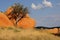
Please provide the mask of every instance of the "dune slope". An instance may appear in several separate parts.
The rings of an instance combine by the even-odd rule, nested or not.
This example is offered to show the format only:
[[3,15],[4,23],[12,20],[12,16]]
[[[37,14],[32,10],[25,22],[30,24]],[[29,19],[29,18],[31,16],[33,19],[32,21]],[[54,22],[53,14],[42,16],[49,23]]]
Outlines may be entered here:
[[4,13],[0,13],[0,26],[3,27],[13,26],[13,24]]

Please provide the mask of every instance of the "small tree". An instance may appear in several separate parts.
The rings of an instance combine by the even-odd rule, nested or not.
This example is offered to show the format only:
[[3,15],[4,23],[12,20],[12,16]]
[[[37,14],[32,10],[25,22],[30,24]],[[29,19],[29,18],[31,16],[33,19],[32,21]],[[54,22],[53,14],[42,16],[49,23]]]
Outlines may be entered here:
[[18,21],[25,17],[28,12],[28,8],[26,7],[22,7],[24,6],[19,3],[16,3],[12,6],[11,7],[13,8],[12,12],[8,14],[8,16],[11,15],[11,17],[9,19],[13,18],[16,22],[14,23],[16,27],[18,22]]
[[60,26],[58,26],[57,29],[58,29],[58,33],[60,33]]

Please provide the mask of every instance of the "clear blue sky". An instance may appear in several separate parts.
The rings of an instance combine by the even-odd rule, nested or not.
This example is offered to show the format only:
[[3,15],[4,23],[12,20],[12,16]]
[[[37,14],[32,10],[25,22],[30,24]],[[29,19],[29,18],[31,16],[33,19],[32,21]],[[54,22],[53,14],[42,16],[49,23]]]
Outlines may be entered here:
[[31,16],[34,20],[35,18],[36,24],[36,26],[45,26],[49,27],[56,26],[60,26],[60,0],[0,0],[0,11],[6,11],[7,8],[15,3],[17,3],[17,2],[22,4],[27,7],[28,7],[30,14],[30,18]]

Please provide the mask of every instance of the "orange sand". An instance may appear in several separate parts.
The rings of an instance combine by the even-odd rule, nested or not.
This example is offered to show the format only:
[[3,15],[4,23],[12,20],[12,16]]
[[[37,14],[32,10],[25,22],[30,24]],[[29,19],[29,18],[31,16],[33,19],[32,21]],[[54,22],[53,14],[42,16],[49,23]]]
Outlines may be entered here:
[[13,25],[6,15],[4,13],[0,13],[0,27],[4,27],[13,26]]
[[48,29],[48,32],[52,33],[56,33],[54,34],[58,33],[58,29],[56,28],[52,29]]
[[34,28],[35,26],[35,21],[27,15],[25,15],[27,16],[18,22],[18,27],[25,28]]
[[4,14],[8,15],[13,9],[14,8],[10,7],[6,10],[6,13]]

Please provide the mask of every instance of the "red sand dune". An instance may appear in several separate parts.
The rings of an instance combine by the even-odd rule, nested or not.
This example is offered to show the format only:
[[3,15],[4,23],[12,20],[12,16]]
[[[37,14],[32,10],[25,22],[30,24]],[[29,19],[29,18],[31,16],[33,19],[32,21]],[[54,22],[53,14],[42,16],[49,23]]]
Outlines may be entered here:
[[[25,18],[21,18],[23,19],[19,21],[17,25],[17,27],[28,28],[34,28],[35,24],[35,20],[32,19],[32,17],[31,19],[27,13]],[[6,15],[7,15],[14,9],[10,7],[9,7],[6,11]],[[15,20],[14,19],[10,19],[12,23],[15,23]],[[8,17],[10,17],[9,15]]]
[[0,27],[4,27],[13,26],[13,22],[12,24],[11,22],[8,18],[4,13],[0,13]]
[[18,22],[18,27],[25,28],[34,28],[35,26],[35,20],[34,20],[27,15],[26,16],[26,17],[22,19]]
[[10,7],[6,10],[6,13],[4,14],[8,15],[13,9],[14,8]]
[[48,32],[56,34],[57,32],[58,34],[58,29],[56,28],[52,29],[48,29]]

